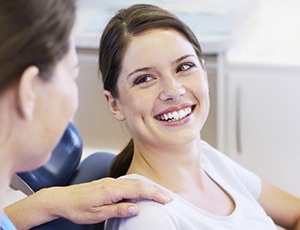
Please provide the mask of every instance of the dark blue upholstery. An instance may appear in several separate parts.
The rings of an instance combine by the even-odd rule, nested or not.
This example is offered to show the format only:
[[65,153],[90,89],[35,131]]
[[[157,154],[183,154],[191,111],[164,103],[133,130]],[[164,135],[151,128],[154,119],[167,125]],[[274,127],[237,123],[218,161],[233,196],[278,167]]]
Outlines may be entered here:
[[69,182],[69,184],[77,184],[86,182],[103,178],[107,176],[108,172],[109,169],[115,156],[116,155],[109,152],[97,152],[90,155],[83,160],[78,168]]
[[66,185],[70,179],[74,174],[78,166],[81,159],[83,145],[81,136],[74,124],[70,123],[65,131],[61,140],[52,153],[50,160],[46,164],[39,168],[35,170],[29,172],[19,173],[18,174],[29,186],[33,191],[37,191],[43,188],[54,186]]

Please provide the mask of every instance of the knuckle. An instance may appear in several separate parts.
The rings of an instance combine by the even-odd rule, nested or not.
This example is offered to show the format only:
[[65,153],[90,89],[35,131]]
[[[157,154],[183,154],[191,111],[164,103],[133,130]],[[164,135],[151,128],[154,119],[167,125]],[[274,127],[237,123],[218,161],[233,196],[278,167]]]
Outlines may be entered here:
[[146,185],[145,184],[145,183],[140,180],[136,179],[133,180],[135,181],[133,181],[136,188],[140,190],[144,190]]
[[121,217],[125,216],[124,207],[123,209],[122,205],[116,205],[116,215],[120,217]]

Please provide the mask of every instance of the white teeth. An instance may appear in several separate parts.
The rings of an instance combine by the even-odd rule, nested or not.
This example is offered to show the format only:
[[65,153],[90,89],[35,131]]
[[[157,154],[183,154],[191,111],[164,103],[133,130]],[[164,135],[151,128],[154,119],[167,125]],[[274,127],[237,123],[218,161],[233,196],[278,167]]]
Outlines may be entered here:
[[168,120],[168,116],[169,115],[165,114],[161,116],[161,120]]
[[166,114],[161,115],[159,116],[160,120],[165,121],[177,121],[182,119],[190,114],[192,110],[191,107],[187,107],[189,108],[182,109],[178,111],[170,112]]
[[183,117],[187,114],[182,110],[179,111],[179,116],[182,117]]
[[177,112],[173,112],[173,116],[175,120],[178,120],[179,118],[179,113]]

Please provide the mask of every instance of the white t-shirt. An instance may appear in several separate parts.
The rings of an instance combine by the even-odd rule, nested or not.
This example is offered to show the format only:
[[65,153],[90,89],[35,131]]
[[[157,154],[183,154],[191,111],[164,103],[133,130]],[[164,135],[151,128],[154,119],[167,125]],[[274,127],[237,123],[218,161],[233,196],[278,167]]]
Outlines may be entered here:
[[[123,230],[202,230],[236,230],[276,230],[277,228],[273,221],[265,212],[259,204],[257,200],[261,192],[261,179],[256,175],[234,162],[226,156],[203,141],[202,144],[202,167],[211,178],[231,196],[235,203],[235,209],[229,216],[222,216],[210,213],[195,206],[174,193],[170,191],[174,201],[164,205],[149,200],[143,199],[135,201],[139,206],[141,212],[138,216],[127,218],[115,218],[111,219],[106,222],[106,230],[114,230],[118,229]],[[136,175],[126,175],[125,178],[138,178],[149,182],[150,180],[142,176]]]

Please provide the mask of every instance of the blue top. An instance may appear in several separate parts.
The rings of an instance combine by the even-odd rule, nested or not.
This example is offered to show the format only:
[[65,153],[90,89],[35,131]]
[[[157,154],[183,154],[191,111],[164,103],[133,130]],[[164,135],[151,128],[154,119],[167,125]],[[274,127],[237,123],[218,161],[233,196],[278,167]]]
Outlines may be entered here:
[[7,216],[3,213],[2,212],[1,221],[0,229],[7,230],[17,230],[16,228]]

